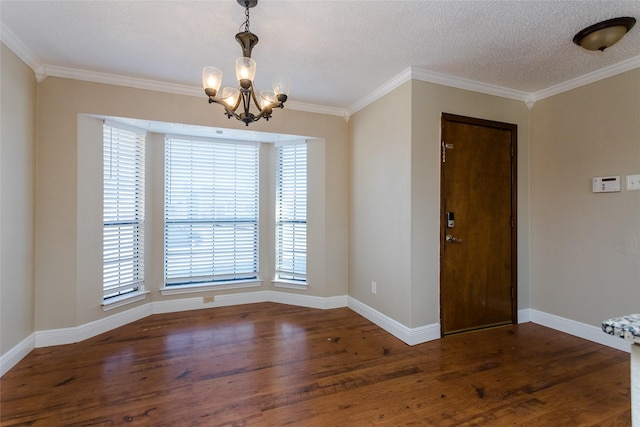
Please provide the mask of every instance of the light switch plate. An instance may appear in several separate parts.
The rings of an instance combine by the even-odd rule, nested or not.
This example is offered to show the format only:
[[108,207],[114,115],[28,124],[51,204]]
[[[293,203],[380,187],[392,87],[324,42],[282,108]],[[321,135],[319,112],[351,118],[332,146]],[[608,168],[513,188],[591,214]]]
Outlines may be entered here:
[[640,174],[636,174],[638,175],[627,175],[626,178],[626,189],[629,190],[640,190]]

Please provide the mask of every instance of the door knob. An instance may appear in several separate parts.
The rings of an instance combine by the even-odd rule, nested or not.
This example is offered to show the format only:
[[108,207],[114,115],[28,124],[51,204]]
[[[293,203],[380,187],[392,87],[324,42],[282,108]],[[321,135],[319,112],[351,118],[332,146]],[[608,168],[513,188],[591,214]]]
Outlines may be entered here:
[[462,239],[456,238],[449,234],[448,233],[445,237],[446,242],[451,243],[461,243],[462,241]]

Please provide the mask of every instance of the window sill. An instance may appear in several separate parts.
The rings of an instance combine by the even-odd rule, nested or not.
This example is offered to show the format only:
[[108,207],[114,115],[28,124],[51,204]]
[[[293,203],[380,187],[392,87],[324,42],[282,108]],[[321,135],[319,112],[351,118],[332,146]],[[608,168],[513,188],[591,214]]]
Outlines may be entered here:
[[262,286],[262,280],[253,279],[252,280],[240,281],[230,281],[202,283],[186,285],[174,285],[166,286],[160,289],[160,293],[164,296],[211,291],[220,290],[237,289],[241,288],[258,287]]
[[306,290],[308,289],[307,282],[296,281],[283,279],[276,279],[271,282],[273,283],[275,287],[293,289]]
[[102,303],[102,307],[103,311],[107,311],[145,299],[150,292],[151,291],[137,291],[135,292],[129,293],[118,297],[110,298]]

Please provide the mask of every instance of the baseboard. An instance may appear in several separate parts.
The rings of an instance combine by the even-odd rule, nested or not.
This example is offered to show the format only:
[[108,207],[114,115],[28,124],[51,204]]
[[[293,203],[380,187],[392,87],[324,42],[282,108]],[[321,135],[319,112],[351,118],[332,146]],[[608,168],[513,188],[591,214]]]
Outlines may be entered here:
[[36,331],[35,336],[36,337],[35,348],[75,343],[109,331],[145,317],[153,313],[152,303],[148,303],[143,305],[94,321],[75,327],[57,329],[40,331]]
[[270,291],[265,291],[269,293],[269,301],[274,302],[299,306],[318,309],[328,309],[339,308],[348,306],[348,297],[345,295],[341,296],[327,297],[308,296],[306,295],[282,292]]
[[23,340],[4,354],[0,356],[0,377],[2,376],[12,368],[30,352],[35,348],[36,339],[34,334],[32,334]]
[[[532,309],[520,309],[518,313],[518,323],[532,322],[547,327],[619,350],[627,352],[632,350],[629,342],[607,334],[597,327]],[[348,307],[411,346],[440,338],[440,325],[436,323],[416,328],[410,328],[385,315],[352,297],[348,297]]]
[[[75,343],[109,331],[150,315],[156,314],[264,302],[274,302],[319,309],[327,309],[348,307],[407,344],[414,345],[434,340],[440,338],[440,325],[436,323],[415,328],[410,328],[363,303],[354,298],[345,295],[325,298],[294,293],[271,291],[261,291],[216,296],[212,303],[205,303],[202,297],[151,302],[77,327],[38,331],[25,339],[0,357],[0,376],[4,375],[34,348]],[[523,309],[518,311],[518,323],[532,322],[622,351],[631,352],[630,343],[619,338],[604,333],[600,328],[558,316],[532,309]]]
[[533,309],[529,309],[531,322],[557,330],[571,335],[613,348],[630,353],[631,351],[631,343],[620,338],[604,333],[601,328],[572,320]]
[[409,345],[415,345],[440,338],[440,324],[435,324],[426,325],[416,328],[410,328],[403,324],[389,317],[367,305],[352,297],[348,297],[348,307],[357,313],[366,318],[392,335]]
[[320,309],[329,309],[347,306],[347,296],[338,296],[325,298],[300,294],[272,291],[259,291],[224,295],[216,295],[213,302],[207,303],[202,297],[184,298],[151,302],[110,316],[75,327],[39,331],[35,331],[35,348],[75,343],[109,331],[153,314],[159,314],[210,308],[264,302],[274,302]]
[[251,292],[222,295],[216,295],[214,301],[209,303],[204,303],[202,297],[196,298],[186,298],[177,300],[159,301],[153,303],[153,313],[155,314],[209,308],[266,302],[273,302],[319,309],[327,309],[338,308],[347,306],[347,296],[321,297],[275,291],[259,291]]
[[521,309],[519,310],[518,311],[518,317],[517,322],[518,324],[530,322],[531,321],[530,314],[530,309]]

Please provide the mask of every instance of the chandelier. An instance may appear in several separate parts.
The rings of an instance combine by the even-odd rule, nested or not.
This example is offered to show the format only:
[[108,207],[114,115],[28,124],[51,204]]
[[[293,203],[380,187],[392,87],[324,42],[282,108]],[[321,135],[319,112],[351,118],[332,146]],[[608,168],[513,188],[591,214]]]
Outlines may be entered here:
[[[239,4],[245,8],[245,14],[244,31],[237,33],[235,39],[241,45],[243,56],[236,59],[236,74],[239,84],[239,88],[231,87],[224,87],[220,93],[219,89],[222,81],[222,70],[211,66],[204,67],[202,74],[203,86],[210,103],[216,103],[222,105],[228,118],[234,117],[248,125],[263,118],[268,121],[274,108],[283,108],[288,96],[290,85],[289,79],[284,76],[276,76],[273,81],[273,90],[263,90],[256,94],[253,83],[256,71],[256,63],[251,57],[252,49],[259,41],[258,36],[249,31],[249,9],[257,5],[258,0],[236,0]],[[259,111],[255,113],[250,111],[252,102]]]

